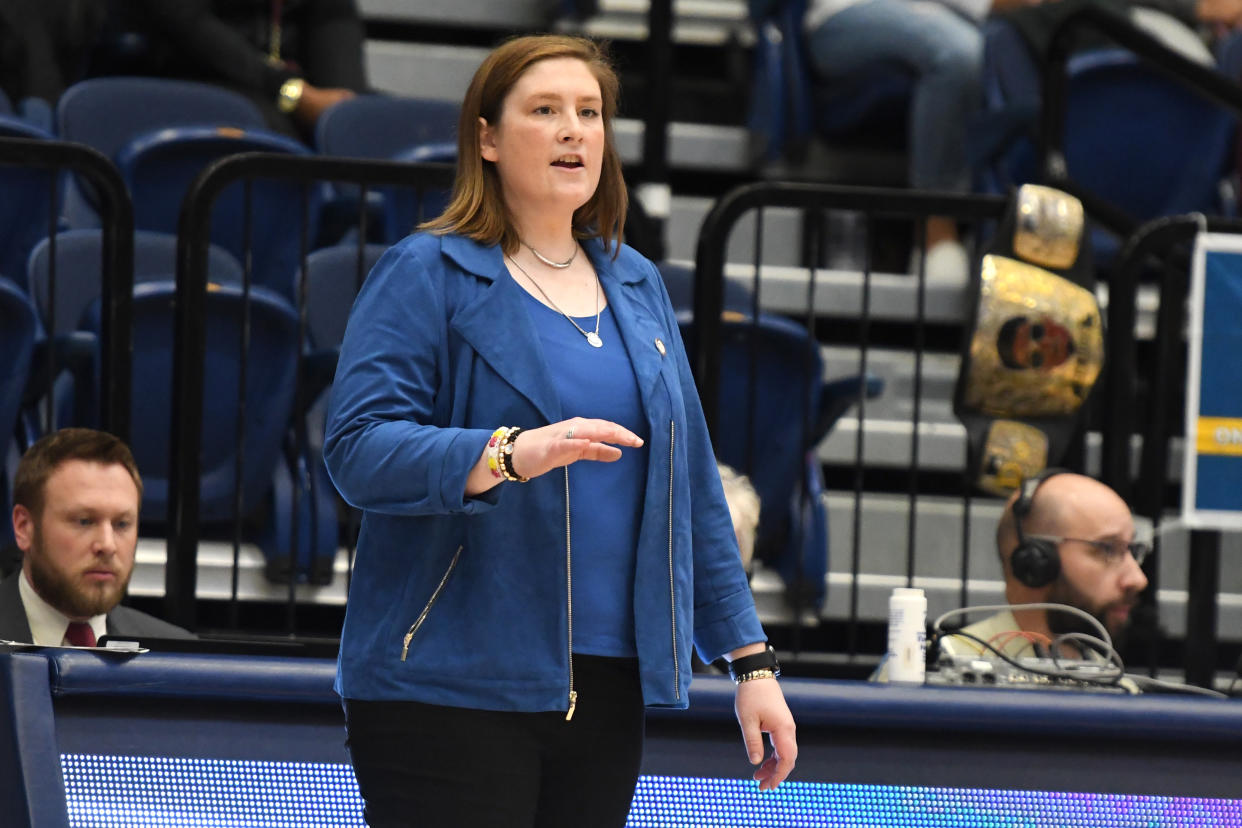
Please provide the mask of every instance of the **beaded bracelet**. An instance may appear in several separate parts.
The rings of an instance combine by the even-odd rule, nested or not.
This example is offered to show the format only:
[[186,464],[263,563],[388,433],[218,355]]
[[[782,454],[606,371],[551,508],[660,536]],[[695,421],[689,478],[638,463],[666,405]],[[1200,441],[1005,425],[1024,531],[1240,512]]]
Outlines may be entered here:
[[497,456],[498,464],[501,474],[505,480],[523,483],[528,482],[529,478],[517,474],[512,467],[512,454],[516,438],[523,430],[519,427],[513,427],[508,429],[506,434],[500,440]]
[[487,466],[493,477],[499,479],[503,478],[499,457],[499,451],[501,443],[507,436],[510,430],[508,427],[499,427],[493,432],[488,441],[487,446]]

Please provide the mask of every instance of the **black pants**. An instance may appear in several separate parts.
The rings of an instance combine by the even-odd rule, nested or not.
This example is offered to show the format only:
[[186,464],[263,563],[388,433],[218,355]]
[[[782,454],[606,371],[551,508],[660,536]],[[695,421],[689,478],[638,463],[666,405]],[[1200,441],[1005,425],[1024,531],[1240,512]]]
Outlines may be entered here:
[[641,765],[644,713],[636,660],[574,655],[578,702],[571,722],[560,712],[523,713],[497,712],[405,702],[345,700],[347,743],[364,804],[366,820],[372,828],[416,826],[420,828],[567,828],[624,826]]

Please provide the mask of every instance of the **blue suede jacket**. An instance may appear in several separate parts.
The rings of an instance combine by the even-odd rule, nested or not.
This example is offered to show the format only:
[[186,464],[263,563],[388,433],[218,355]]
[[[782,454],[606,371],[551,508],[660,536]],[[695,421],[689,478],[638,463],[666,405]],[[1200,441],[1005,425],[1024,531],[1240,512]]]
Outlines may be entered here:
[[[518,286],[505,268],[500,250],[456,236],[410,236],[385,253],[369,276],[352,310],[335,379],[325,442],[327,466],[341,494],[364,513],[341,644],[336,689],[344,698],[415,701],[481,709],[528,711],[570,710],[574,701],[572,579],[574,550],[591,545],[590,526],[567,525],[570,465],[524,483],[503,483],[475,499],[463,496],[467,476],[496,426],[533,428],[563,419],[542,348]],[[615,261],[594,241],[585,244],[630,355],[650,429],[648,474],[637,551],[634,610],[642,687],[647,705],[685,707],[691,674],[691,636],[705,660],[764,638],[743,569],[696,391],[667,293],[653,264],[625,245]]]

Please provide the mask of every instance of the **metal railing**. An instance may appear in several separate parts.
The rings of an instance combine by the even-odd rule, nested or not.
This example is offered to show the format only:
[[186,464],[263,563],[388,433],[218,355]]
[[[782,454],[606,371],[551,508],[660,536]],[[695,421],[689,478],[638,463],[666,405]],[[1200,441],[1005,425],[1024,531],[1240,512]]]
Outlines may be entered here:
[[[199,448],[203,436],[204,370],[207,343],[206,314],[211,216],[215,202],[226,189],[241,181],[248,189],[254,181],[290,181],[302,184],[302,204],[289,207],[303,211],[300,266],[304,274],[311,245],[307,215],[311,188],[332,181],[359,187],[357,232],[360,251],[367,234],[367,191],[374,188],[424,190],[449,188],[454,167],[441,164],[416,164],[246,152],[220,160],[207,167],[190,186],[184,201],[180,223],[177,271],[177,298],[175,320],[169,512],[164,605],[166,618],[184,626],[196,626],[197,547],[200,539],[200,477],[202,465]],[[294,422],[290,423],[300,447],[305,443],[303,365],[306,326],[305,290],[299,298],[298,377]],[[286,629],[293,634],[296,608],[296,563],[299,523],[293,520]],[[238,579],[237,568],[241,515],[235,511],[231,625],[237,627]],[[244,434],[243,411],[238,411],[236,477],[240,480]],[[253,279],[249,255],[244,255],[243,294],[248,299]],[[254,402],[245,399],[245,365],[239,378],[239,408]],[[247,355],[248,317],[241,324],[242,354]],[[247,249],[263,241],[247,238],[244,242]],[[312,498],[315,477],[311,475]]]
[[[822,343],[856,349],[858,391],[854,409],[857,424],[852,455],[823,458],[837,472],[828,476],[830,490],[848,488],[852,494],[848,614],[842,649],[850,658],[860,654],[859,622],[860,582],[864,575],[862,534],[864,492],[882,490],[906,498],[905,585],[915,582],[920,497],[929,493],[961,497],[963,522],[960,552],[959,605],[965,604],[971,563],[970,530],[972,491],[962,472],[969,466],[965,443],[953,468],[926,469],[921,462],[922,440],[929,424],[924,418],[924,362],[931,352],[956,355],[968,307],[965,273],[956,283],[931,286],[921,256],[914,274],[875,274],[871,265],[875,237],[885,221],[912,224],[916,249],[923,249],[923,221],[930,216],[945,216],[963,223],[976,241],[972,259],[976,261],[989,227],[1003,215],[1007,202],[1005,198],[807,184],[767,183],[744,186],[722,197],[705,219],[700,234],[695,275],[693,335],[687,343],[710,430],[718,421],[717,403],[722,371],[722,318],[729,238],[745,216],[753,219],[752,260],[740,269],[749,273],[752,304],[750,318],[755,324],[768,303],[764,297],[778,278],[776,269],[764,266],[764,212],[789,207],[814,217],[804,223],[803,251],[808,267],[796,276],[805,297],[801,308],[781,307],[782,312],[799,319],[807,331]],[[903,425],[909,440],[909,463],[880,470],[868,457],[868,394],[872,351],[877,345],[909,351],[913,358],[909,421]],[[830,253],[824,216],[833,211],[849,211],[863,216],[864,256],[858,273],[829,272],[819,265]],[[910,294],[906,312],[872,308],[876,281],[883,280],[888,291]],[[795,587],[793,633],[796,650],[804,635]],[[818,298],[821,284],[831,287],[830,308]],[[935,317],[929,314],[929,286],[937,292]],[[752,422],[756,405],[753,393],[737,404],[749,406]],[[878,485],[871,483],[879,471],[889,472]],[[856,299],[842,300],[853,289]]]
[[49,285],[48,306],[51,317],[44,321],[51,339],[37,358],[43,365],[32,367],[40,372],[47,394],[41,427],[45,432],[55,428],[55,376],[65,366],[54,335],[57,280],[56,249],[62,174],[71,173],[84,178],[96,195],[101,222],[102,268],[99,285],[101,301],[99,404],[98,416],[101,427],[128,442],[130,435],[131,361],[131,304],[133,276],[133,209],[127,190],[115,166],[94,149],[77,143],[23,138],[0,138],[0,166],[49,171],[49,212],[47,218]]

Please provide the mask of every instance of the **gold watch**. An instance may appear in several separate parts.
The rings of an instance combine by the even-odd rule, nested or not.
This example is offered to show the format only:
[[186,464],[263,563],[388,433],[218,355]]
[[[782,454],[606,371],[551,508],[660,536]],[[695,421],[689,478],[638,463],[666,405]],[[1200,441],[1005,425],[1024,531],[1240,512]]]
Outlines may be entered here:
[[283,113],[290,114],[296,110],[304,91],[304,79],[294,77],[286,80],[279,89],[277,101],[279,110]]

